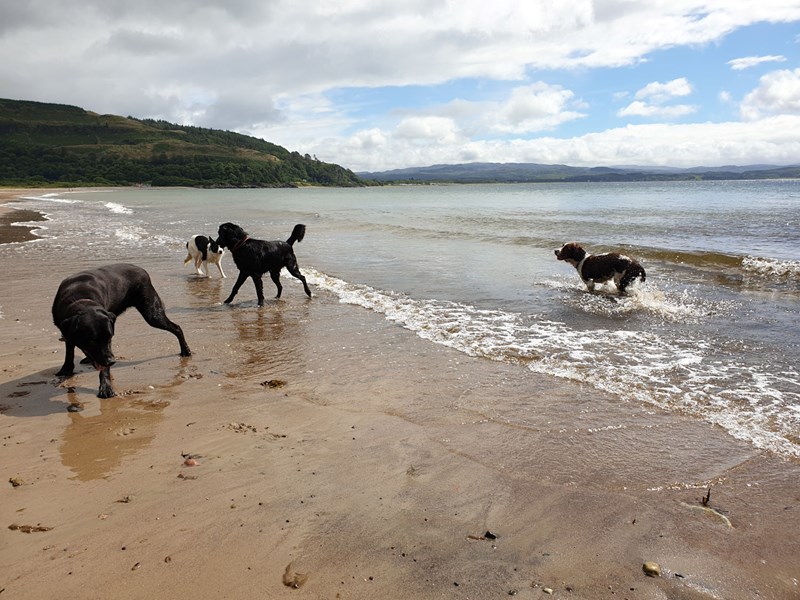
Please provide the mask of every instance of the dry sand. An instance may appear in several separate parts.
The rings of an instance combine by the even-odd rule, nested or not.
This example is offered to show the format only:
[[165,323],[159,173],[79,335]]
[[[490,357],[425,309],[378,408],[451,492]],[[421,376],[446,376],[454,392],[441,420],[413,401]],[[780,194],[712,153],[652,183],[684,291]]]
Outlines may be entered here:
[[[759,452],[707,424],[634,405],[513,366],[474,359],[419,339],[375,315],[320,294],[307,301],[299,288],[286,284],[284,298],[256,309],[250,288],[235,307],[219,306],[233,280],[202,280],[181,269],[182,256],[146,265],[174,320],[182,326],[194,355],[184,360],[172,335],[149,328],[135,311],[119,318],[114,344],[118,362],[112,370],[118,398],[97,399],[97,373],[83,366],[63,382],[54,376],[63,359],[63,346],[48,311],[59,280],[91,262],[61,255],[39,263],[22,255],[5,262],[0,324],[0,599],[85,598],[480,598],[519,597],[687,599],[800,598],[800,494],[797,464]],[[539,419],[521,428],[485,408],[533,402],[539,407]],[[649,578],[641,569],[645,560],[659,562],[663,575]],[[699,502],[710,485],[714,513]],[[0,225],[0,240],[8,241],[8,225]]]

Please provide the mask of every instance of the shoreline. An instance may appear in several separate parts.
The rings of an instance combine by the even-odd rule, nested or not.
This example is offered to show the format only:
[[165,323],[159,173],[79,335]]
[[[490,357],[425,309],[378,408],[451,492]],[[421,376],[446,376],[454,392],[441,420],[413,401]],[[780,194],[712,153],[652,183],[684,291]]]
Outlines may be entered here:
[[[140,598],[146,595],[184,599],[231,597],[396,598],[539,598],[552,596],[575,599],[628,598],[700,600],[798,597],[800,502],[796,489],[800,466],[735,440],[720,428],[685,416],[669,414],[548,376],[533,376],[522,367],[475,358],[425,341],[373,312],[344,304],[320,289],[308,301],[290,280],[281,299],[255,308],[251,290],[230,307],[220,305],[234,278],[202,280],[180,266],[185,252],[143,261],[171,316],[184,330],[194,356],[182,360],[173,336],[148,327],[134,310],[121,316],[116,325],[114,383],[119,397],[97,399],[97,373],[82,365],[64,382],[55,377],[65,351],[49,313],[53,294],[63,276],[98,261],[90,255],[75,257],[67,267],[38,244],[34,253],[5,251],[11,282],[0,294],[0,587],[12,598],[91,597]],[[506,421],[488,406],[536,405],[526,426]],[[647,560],[661,564],[662,577],[647,577],[641,568]]]
[[14,224],[22,222],[46,222],[47,218],[43,212],[31,210],[12,208],[12,204],[20,202],[19,198],[29,191],[35,194],[45,193],[43,189],[34,189],[28,190],[21,188],[0,188],[0,244],[18,243],[32,241],[39,239],[33,232],[39,228],[35,226],[21,225]]
[[60,191],[93,190],[102,191],[116,188],[102,187],[77,188],[73,187],[61,188],[56,187],[44,188],[14,188],[0,187],[0,245],[4,244],[28,242],[42,239],[34,233],[40,227],[16,224],[23,222],[46,222],[48,219],[45,213],[35,210],[13,208],[13,204],[23,202],[20,197],[30,195],[40,195]]

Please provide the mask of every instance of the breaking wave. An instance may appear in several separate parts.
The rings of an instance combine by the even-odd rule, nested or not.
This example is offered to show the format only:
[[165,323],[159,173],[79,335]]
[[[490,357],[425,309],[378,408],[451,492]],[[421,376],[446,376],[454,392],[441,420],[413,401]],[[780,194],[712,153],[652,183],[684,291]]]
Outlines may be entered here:
[[[564,323],[545,319],[540,316],[477,308],[464,304],[430,299],[418,300],[398,293],[347,282],[306,268],[309,282],[338,296],[340,302],[360,306],[381,314],[388,320],[404,327],[423,339],[452,348],[471,356],[523,365],[531,371],[584,383],[627,400],[649,403],[664,409],[693,415],[723,427],[735,437],[787,456],[800,457],[800,447],[794,437],[800,427],[800,373],[793,371],[778,376],[759,366],[742,364],[733,356],[720,355],[712,342],[697,338],[674,339],[652,331],[599,329],[587,330],[574,329]],[[664,315],[678,314],[681,319],[698,319],[701,313],[692,297],[660,300],[657,294],[650,293],[625,305],[627,310],[654,310]],[[661,308],[652,308],[660,302],[665,305]]]
[[742,264],[743,270],[747,273],[765,277],[769,277],[776,278],[781,280],[800,276],[800,261],[782,260],[748,256],[743,259]]
[[121,204],[111,202],[107,202],[104,206],[110,210],[110,212],[117,214],[133,214],[133,210]]

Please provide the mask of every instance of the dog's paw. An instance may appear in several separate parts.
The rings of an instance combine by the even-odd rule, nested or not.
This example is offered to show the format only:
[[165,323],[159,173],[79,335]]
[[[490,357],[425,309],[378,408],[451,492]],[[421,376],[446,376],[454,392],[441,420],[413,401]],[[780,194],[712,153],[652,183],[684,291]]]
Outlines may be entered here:
[[101,387],[98,392],[97,397],[102,399],[106,399],[111,398],[116,396],[115,391],[110,387]]

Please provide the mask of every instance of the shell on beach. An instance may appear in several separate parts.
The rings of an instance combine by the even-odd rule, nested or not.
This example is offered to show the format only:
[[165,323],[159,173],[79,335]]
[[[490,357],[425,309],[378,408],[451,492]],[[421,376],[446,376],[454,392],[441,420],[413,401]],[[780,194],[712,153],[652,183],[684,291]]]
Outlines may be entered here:
[[647,561],[642,565],[642,569],[645,574],[650,577],[661,577],[661,568],[659,564],[655,562]]

